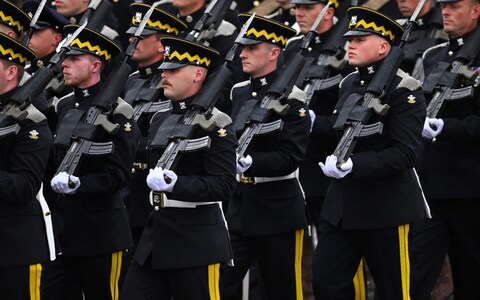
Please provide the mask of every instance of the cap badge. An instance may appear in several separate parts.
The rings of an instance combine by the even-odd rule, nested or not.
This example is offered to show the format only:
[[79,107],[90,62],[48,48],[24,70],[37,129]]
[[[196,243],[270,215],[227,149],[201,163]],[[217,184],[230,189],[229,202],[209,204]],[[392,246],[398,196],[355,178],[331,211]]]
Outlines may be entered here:
[[356,25],[357,21],[357,16],[355,15],[356,16],[352,16],[350,22],[350,26],[352,26]]
[[164,52],[164,56],[167,57],[170,55],[170,46],[165,46]]
[[137,12],[135,15],[134,22],[136,23],[140,23],[142,19],[142,14],[141,12]]

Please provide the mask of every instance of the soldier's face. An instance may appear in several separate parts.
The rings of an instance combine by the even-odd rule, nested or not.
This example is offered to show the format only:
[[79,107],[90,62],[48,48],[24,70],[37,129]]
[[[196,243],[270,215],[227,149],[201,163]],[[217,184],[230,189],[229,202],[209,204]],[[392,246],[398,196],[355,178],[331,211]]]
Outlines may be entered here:
[[17,75],[18,69],[18,67],[12,64],[7,65],[3,60],[4,59],[0,59],[0,95],[2,95],[12,89],[7,85],[9,81],[13,80]]
[[456,2],[442,3],[441,2],[444,31],[451,37],[459,37],[471,31],[476,27],[478,20],[480,16],[480,5],[474,0],[461,0]]
[[92,77],[92,69],[94,61],[94,57],[90,55],[84,54],[86,55],[67,55],[62,63],[65,82],[66,86],[72,86],[80,88],[84,88],[89,87]]
[[[143,37],[138,44],[135,49],[132,59],[137,62],[138,62],[140,67],[145,67],[163,59],[164,52],[164,48],[162,44],[155,34],[154,34]],[[130,37],[129,41],[132,42],[133,38],[134,37]]]
[[[419,2],[419,0],[396,0],[397,2],[398,7],[400,11],[404,17],[411,17],[416,8]],[[430,10],[430,6],[431,6],[430,0],[426,0],[424,4],[419,13],[419,16],[422,16]]]
[[32,49],[36,54],[37,58],[42,58],[46,56],[51,53],[55,50],[62,37],[60,33],[51,28],[43,28],[45,29],[35,30],[29,42],[28,47]]
[[164,95],[169,99],[173,101],[182,100],[194,95],[192,87],[196,79],[196,70],[198,67],[188,65],[183,67],[175,69],[169,70],[164,70],[162,73],[162,80],[164,91]]
[[309,5],[299,4],[296,5],[295,14],[296,21],[300,28],[300,32],[303,34],[307,34],[315,21],[317,17],[324,7],[324,4],[310,4]]
[[69,17],[79,14],[86,10],[88,6],[89,1],[87,0],[55,0],[55,7],[58,12],[59,13],[64,16]]
[[349,37],[348,56],[349,64],[356,67],[364,67],[370,65],[384,57],[387,54],[390,47],[389,43],[384,39],[374,34],[363,36],[357,36]]
[[240,55],[242,62],[243,71],[248,74],[254,78],[260,77],[265,75],[269,73],[274,70],[271,69],[272,61],[277,59],[276,53],[275,46],[265,42],[261,42],[263,43],[252,45],[245,45]]

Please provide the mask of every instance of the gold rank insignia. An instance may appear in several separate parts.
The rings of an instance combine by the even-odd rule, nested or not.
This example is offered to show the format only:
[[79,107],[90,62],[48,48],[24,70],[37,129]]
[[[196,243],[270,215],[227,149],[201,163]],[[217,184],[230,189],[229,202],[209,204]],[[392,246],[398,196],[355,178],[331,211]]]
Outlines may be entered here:
[[306,115],[306,110],[303,108],[302,107],[299,111],[299,116],[301,117],[305,117]]
[[124,130],[127,132],[129,132],[133,129],[131,129],[131,124],[127,122],[124,126]]
[[223,137],[227,136],[226,130],[223,128],[222,128],[218,130],[219,136],[219,137]]
[[415,103],[416,101],[415,102],[416,97],[412,95],[410,95],[407,97],[408,101],[407,102],[411,104]]
[[38,140],[39,134],[39,132],[35,130],[31,130],[29,133],[30,135],[30,139],[36,140],[37,138]]

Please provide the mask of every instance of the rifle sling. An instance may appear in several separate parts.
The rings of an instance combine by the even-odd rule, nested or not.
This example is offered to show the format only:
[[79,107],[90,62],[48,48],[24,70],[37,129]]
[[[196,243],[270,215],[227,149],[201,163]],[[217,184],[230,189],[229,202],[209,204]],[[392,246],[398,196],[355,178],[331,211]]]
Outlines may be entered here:
[[58,128],[54,142],[55,145],[64,148],[68,148],[70,145],[72,136],[74,133],[75,129],[83,116],[84,116],[85,112],[77,109],[70,109],[66,114]]
[[450,66],[450,63],[443,62],[439,62],[426,78],[424,82],[423,87],[424,92],[428,94],[432,94],[436,86],[440,85],[450,87],[455,87],[456,81],[458,78],[458,74],[456,73],[447,72],[447,70]]
[[333,129],[338,130],[343,130],[346,123],[355,107],[363,98],[363,96],[359,94],[355,93],[349,95],[339,112],[338,116],[333,126]]
[[258,102],[257,100],[253,99],[252,99],[245,102],[244,102],[241,108],[236,116],[233,124],[235,132],[238,132],[242,130],[249,119],[255,106]]

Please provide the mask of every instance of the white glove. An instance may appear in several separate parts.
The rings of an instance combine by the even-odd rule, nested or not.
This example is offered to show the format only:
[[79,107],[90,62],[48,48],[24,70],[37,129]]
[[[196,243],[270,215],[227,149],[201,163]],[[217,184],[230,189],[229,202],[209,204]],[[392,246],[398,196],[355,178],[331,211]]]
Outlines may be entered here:
[[240,159],[238,155],[237,156],[236,170],[238,174],[242,174],[251,166],[253,161],[251,156],[249,155],[248,155],[245,157],[240,157]]
[[60,173],[53,177],[51,181],[51,186],[54,192],[64,194],[74,194],[81,184],[79,178],[75,176],[69,174],[65,172],[60,172]]
[[348,158],[347,162],[343,163],[340,167],[341,168],[337,168],[337,158],[336,156],[332,154],[326,158],[325,164],[321,163],[320,161],[319,165],[323,172],[326,176],[336,178],[336,179],[340,179],[344,177],[351,172],[352,172],[353,164],[351,158]]
[[173,171],[166,169],[165,170],[160,167],[156,167],[156,168],[152,170],[151,168],[146,180],[147,184],[152,191],[165,192],[172,192],[175,184],[178,178],[176,174]]
[[315,112],[313,110],[309,110],[310,120],[311,118],[311,123],[310,132],[312,132],[313,127],[316,117]]
[[422,137],[429,139],[433,139],[438,136],[441,132],[443,128],[445,122],[441,119],[433,118],[429,118],[427,117],[425,121],[424,126],[422,133]]

